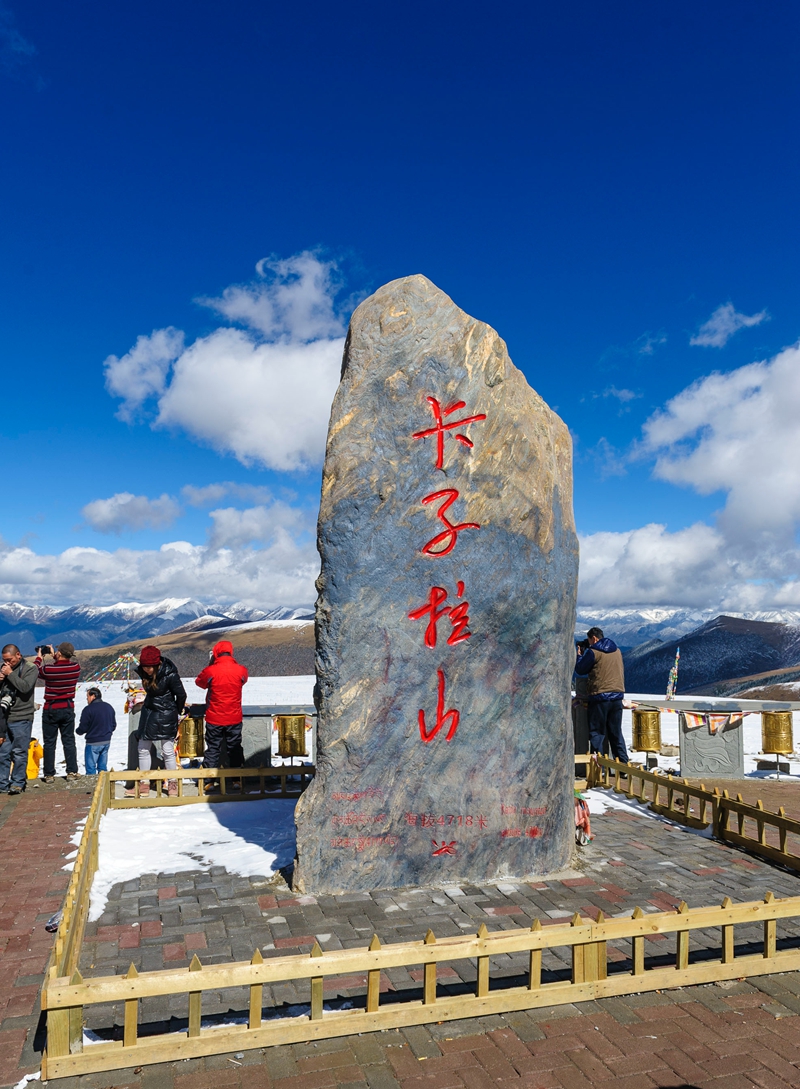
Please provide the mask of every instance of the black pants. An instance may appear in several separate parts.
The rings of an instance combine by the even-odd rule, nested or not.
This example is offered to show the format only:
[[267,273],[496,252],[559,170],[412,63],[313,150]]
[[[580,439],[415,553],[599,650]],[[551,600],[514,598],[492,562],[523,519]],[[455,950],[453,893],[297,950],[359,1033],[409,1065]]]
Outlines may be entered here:
[[609,742],[614,758],[623,762],[628,762],[628,755],[622,732],[623,701],[619,699],[590,701],[589,706],[589,728],[592,752],[602,753],[606,736]]
[[44,776],[55,776],[55,757],[58,738],[60,732],[67,772],[78,773],[77,753],[74,729],[75,719],[74,710],[66,708],[60,709],[50,709],[46,707],[43,711],[42,720],[44,758]]
[[205,740],[206,748],[203,763],[203,768],[217,768],[221,766],[223,742],[227,749],[227,766],[234,767],[244,767],[244,755],[242,745],[242,722],[234,725],[224,726],[217,726],[206,723],[205,728]]

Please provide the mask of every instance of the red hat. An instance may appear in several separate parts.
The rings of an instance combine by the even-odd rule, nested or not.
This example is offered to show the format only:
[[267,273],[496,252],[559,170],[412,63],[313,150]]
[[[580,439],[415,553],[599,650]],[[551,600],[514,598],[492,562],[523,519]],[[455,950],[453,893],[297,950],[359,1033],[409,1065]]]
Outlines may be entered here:
[[162,659],[161,651],[155,646],[148,645],[141,649],[139,661],[140,666],[154,667],[159,665]]

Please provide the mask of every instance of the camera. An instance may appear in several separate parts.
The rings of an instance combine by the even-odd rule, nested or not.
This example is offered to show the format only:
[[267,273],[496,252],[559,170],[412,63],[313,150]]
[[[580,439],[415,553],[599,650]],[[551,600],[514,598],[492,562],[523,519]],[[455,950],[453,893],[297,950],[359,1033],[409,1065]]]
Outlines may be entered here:
[[41,656],[48,654],[52,655],[53,651],[52,646],[48,644],[43,644],[35,648],[37,654]]

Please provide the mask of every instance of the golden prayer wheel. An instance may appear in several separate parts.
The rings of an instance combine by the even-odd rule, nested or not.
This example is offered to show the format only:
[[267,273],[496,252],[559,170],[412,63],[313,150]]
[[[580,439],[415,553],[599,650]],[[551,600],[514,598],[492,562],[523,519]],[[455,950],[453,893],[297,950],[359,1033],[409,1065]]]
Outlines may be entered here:
[[278,756],[283,757],[303,757],[307,755],[306,742],[306,715],[277,715],[276,720],[278,731]]
[[637,751],[652,752],[660,752],[661,746],[661,729],[660,712],[656,710],[644,710],[634,709],[632,713],[632,748]]
[[762,752],[773,754],[788,754],[793,752],[793,727],[792,712],[764,712],[762,714]]
[[181,723],[180,727],[179,750],[178,756],[182,759],[196,759],[202,757],[205,751],[204,738],[204,718],[200,717],[187,717]]

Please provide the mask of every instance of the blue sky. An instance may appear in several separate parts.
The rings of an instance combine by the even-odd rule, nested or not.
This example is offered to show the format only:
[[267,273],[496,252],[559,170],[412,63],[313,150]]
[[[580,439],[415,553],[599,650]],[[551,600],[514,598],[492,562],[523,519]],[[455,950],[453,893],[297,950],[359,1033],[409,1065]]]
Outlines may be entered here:
[[2,444],[10,479],[0,525],[0,598],[53,603],[187,596],[262,606],[312,601],[316,557],[312,540],[322,443],[343,331],[353,303],[390,279],[422,271],[471,314],[494,325],[533,386],[567,420],[575,441],[575,511],[582,542],[582,601],[599,605],[689,605],[742,611],[800,605],[800,453],[796,423],[800,406],[800,253],[797,210],[800,10],[794,3],[588,3],[345,5],[248,3],[0,2],[0,352],[5,380]]

